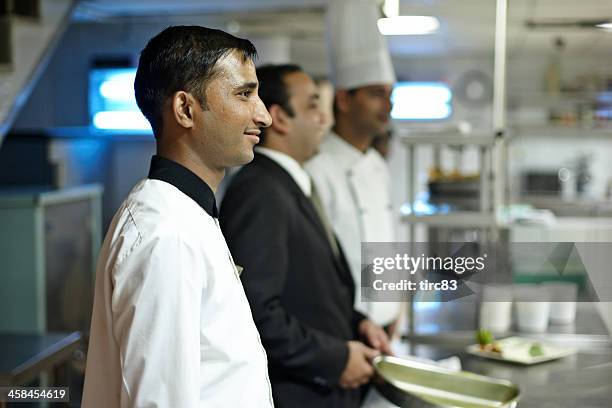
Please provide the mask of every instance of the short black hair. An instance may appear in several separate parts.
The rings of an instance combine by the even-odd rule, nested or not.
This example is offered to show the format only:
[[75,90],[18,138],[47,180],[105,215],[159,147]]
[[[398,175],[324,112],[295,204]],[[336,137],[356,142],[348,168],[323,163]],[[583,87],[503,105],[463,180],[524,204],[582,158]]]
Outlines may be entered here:
[[[277,64],[279,65],[268,64],[257,68],[256,73],[259,83],[259,96],[268,111],[272,105],[278,105],[291,117],[295,116],[295,112],[289,101],[290,97],[288,93],[285,78],[287,75],[298,72],[303,72],[303,70],[299,65],[293,64]],[[260,144],[264,144],[265,132],[265,128],[261,128]]]
[[176,92],[182,90],[193,94],[206,110],[205,92],[207,84],[217,73],[214,68],[217,62],[233,50],[241,51],[244,60],[256,58],[257,52],[254,46],[249,40],[238,38],[220,30],[197,26],[171,26],[162,31],[150,40],[141,52],[134,85],[135,96],[138,106],[150,123],[157,138],[161,134],[162,124],[162,109],[167,98]]

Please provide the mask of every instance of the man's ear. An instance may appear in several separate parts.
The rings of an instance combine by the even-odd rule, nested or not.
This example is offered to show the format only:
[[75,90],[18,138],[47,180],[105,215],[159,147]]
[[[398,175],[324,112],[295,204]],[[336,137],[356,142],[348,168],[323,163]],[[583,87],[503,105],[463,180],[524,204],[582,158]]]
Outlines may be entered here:
[[338,111],[342,112],[346,112],[349,110],[349,106],[350,98],[351,96],[347,90],[343,89],[339,89],[335,91],[334,101],[335,107]]
[[171,103],[171,114],[175,121],[183,128],[192,128],[194,125],[194,112],[198,102],[190,93],[183,91],[178,91],[172,96]]
[[269,113],[272,119],[272,123],[270,127],[277,133],[281,135],[286,135],[290,130],[290,118],[284,110],[278,105],[274,104],[268,108]]

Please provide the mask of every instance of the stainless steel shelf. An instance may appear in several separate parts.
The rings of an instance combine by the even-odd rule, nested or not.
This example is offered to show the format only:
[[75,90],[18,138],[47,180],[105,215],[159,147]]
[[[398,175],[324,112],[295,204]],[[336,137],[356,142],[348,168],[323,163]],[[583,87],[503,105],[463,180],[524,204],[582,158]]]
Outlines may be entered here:
[[487,228],[496,225],[496,218],[492,212],[482,212],[459,211],[446,214],[424,215],[418,215],[406,214],[401,216],[401,221],[409,223],[423,223],[431,226],[464,228],[465,227]]
[[576,138],[605,139],[612,140],[612,127],[604,127],[600,128],[573,126],[551,125],[528,125],[524,126],[514,125],[510,127],[511,137],[516,139],[539,138],[553,137],[557,138],[561,137],[566,138]]
[[424,145],[469,145],[492,146],[494,141],[492,134],[478,134],[464,135],[458,132],[446,132],[442,133],[434,132],[424,132],[422,133],[416,133],[412,135],[403,135],[400,140],[405,146]]
[[508,100],[512,101],[514,105],[519,104],[523,107],[528,106],[532,106],[541,107],[583,103],[592,103],[596,101],[604,102],[612,100],[612,92],[608,91],[563,91],[556,94],[549,94],[543,91],[515,90],[510,94],[508,94]]

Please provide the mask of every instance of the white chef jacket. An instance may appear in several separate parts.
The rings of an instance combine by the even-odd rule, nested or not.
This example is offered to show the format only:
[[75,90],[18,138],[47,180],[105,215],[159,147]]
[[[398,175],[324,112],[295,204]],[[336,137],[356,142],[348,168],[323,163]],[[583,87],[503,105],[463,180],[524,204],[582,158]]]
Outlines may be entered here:
[[361,279],[361,242],[394,242],[394,219],[391,201],[391,179],[387,165],[381,155],[371,147],[365,154],[332,132],[322,142],[319,153],[305,165],[316,186],[331,223],[344,250],[356,287],[355,308],[380,325],[388,324],[398,317],[400,304],[388,302],[363,302],[360,295]]
[[216,218],[216,207],[212,190],[192,172],[174,162],[155,156],[152,162],[152,174],[156,163],[163,163],[162,180],[149,178],[138,183],[115,215],[101,250],[97,271],[94,303],[83,399],[83,408],[148,407],[180,408],[201,407],[273,407],[265,352],[261,344],[242,285]]

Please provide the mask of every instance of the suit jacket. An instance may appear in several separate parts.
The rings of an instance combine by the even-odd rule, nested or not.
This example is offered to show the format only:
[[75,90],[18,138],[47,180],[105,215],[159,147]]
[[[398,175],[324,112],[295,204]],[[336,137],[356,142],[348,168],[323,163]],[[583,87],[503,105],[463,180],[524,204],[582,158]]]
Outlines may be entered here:
[[360,392],[344,390],[337,385],[348,358],[347,341],[356,338],[356,326],[365,317],[354,310],[354,284],[344,255],[335,256],[315,209],[288,172],[268,157],[256,153],[253,161],[241,169],[231,181],[223,201],[220,214],[221,227],[236,263],[244,268],[241,278],[268,358],[273,397],[277,408],[292,407],[358,407]]

